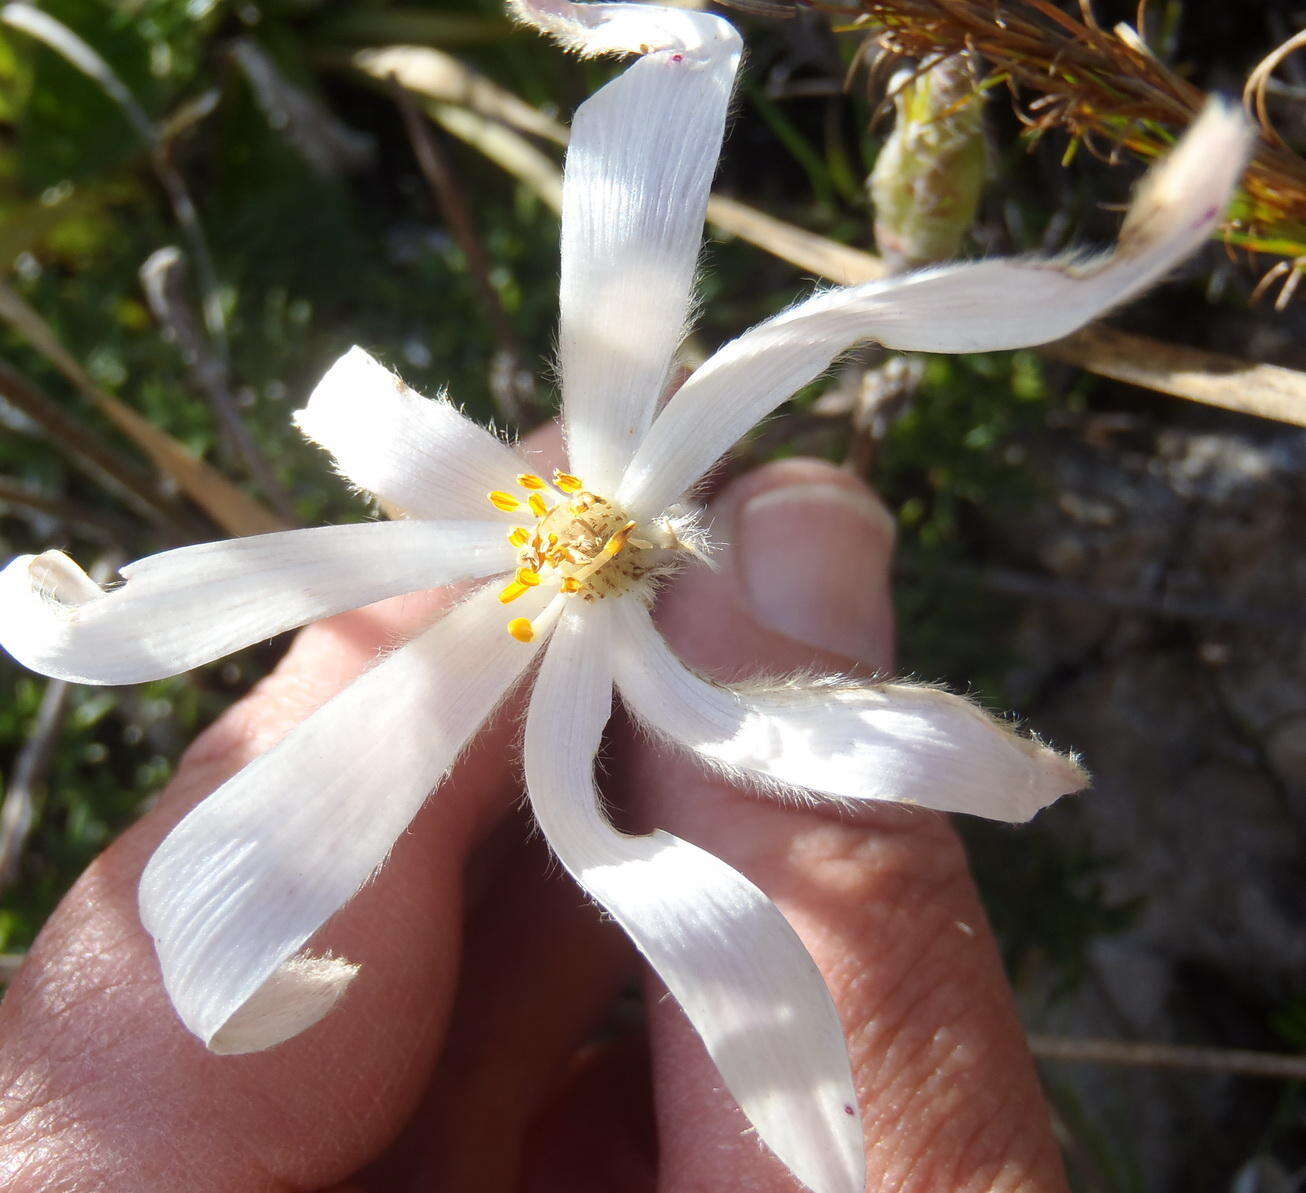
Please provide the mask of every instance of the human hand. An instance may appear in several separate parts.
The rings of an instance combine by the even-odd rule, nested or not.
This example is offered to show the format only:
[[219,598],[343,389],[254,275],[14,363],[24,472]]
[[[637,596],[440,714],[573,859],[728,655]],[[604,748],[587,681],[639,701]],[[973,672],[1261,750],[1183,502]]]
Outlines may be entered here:
[[[362,963],[362,973],[336,1010],[306,1034],[268,1052],[226,1058],[211,1054],[176,1021],[135,906],[138,875],[159,841],[194,804],[341,688],[385,645],[412,632],[455,599],[440,592],[397,599],[303,630],[278,670],[194,744],[158,805],[90,868],[47,925],[0,1009],[0,1170],[11,1193],[364,1189],[495,1193],[522,1190],[793,1193],[796,1182],[756,1141],[678,1006],[646,975],[647,1037],[635,1030],[577,1053],[641,965],[620,933],[589,906],[517,815],[516,709],[501,711],[397,845],[386,867],[325,928],[313,945]],[[873,1190],[1061,1190],[1061,1166],[1015,1012],[960,846],[943,816],[888,806],[850,815],[781,807],[733,789],[690,760],[621,731],[610,754],[607,795],[630,828],[663,827],[707,848],[753,879],[782,908],[822,970],[839,1009],[853,1058]],[[890,519],[858,482],[825,464],[792,460],[760,469],[724,491],[712,510],[720,570],[686,573],[662,598],[660,624],[687,661],[722,677],[809,668],[883,670],[891,665]],[[764,509],[771,533],[750,536],[750,515]]]

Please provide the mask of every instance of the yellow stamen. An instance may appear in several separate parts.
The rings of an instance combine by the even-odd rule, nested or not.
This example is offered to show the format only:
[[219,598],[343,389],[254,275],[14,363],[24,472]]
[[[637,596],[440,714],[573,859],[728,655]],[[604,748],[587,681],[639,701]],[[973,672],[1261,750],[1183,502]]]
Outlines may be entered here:
[[526,528],[518,527],[511,532],[508,537],[510,544],[518,548],[525,547],[530,540],[530,531]]
[[505,604],[512,602],[528,591],[528,586],[518,581],[514,580],[502,589],[499,595],[499,600]]
[[561,592],[569,594],[573,594],[580,591],[582,587],[582,583],[573,576],[565,578],[561,585]]
[[502,512],[511,512],[521,507],[522,503],[517,497],[502,491],[492,491],[487,495],[489,502]]
[[633,520],[628,522],[613,534],[604,547],[600,554],[600,558],[610,559],[625,548],[628,540],[637,523]]
[[509,634],[520,642],[527,643],[533,641],[535,634],[534,627],[530,619],[520,617],[511,620],[507,626]]
[[548,485],[542,478],[534,474],[521,474],[516,477],[518,485],[528,490],[536,491],[545,489]]
[[530,587],[534,587],[540,584],[541,578],[538,572],[523,567],[518,569],[516,573],[516,583]]
[[630,521],[614,533],[607,541],[602,549],[589,564],[575,573],[575,578],[582,581],[587,579],[623,550],[631,533],[636,526],[636,521]]
[[554,475],[554,483],[558,489],[567,494],[575,493],[583,487],[583,482],[576,476],[555,470]]
[[529,499],[528,503],[533,513],[539,518],[544,518],[551,512],[551,508],[539,494],[532,494]]

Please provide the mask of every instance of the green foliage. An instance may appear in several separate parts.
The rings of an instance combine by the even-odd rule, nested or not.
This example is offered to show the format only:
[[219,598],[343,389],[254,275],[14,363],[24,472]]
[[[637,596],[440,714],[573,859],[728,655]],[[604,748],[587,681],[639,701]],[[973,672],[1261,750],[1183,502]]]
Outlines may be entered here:
[[[215,687],[211,678],[203,675],[164,680],[128,691],[71,687],[64,726],[45,783],[35,831],[25,856],[21,881],[7,893],[0,909],[0,952],[25,947],[73,878],[137,815],[143,799],[160,788],[169,775],[180,748],[231,698],[230,684]],[[0,742],[21,742],[27,739],[47,681],[7,668],[0,675]],[[228,665],[225,674],[235,677],[239,667]]]
[[1122,903],[1111,900],[1106,890],[1113,859],[1096,854],[1085,844],[1072,844],[1038,823],[1021,827],[1017,861],[1013,862],[1012,829],[979,820],[966,820],[962,826],[975,877],[985,895],[986,907],[1001,945],[1008,973],[1019,975],[1034,967],[1052,977],[1048,998],[1054,1002],[1075,991],[1087,975],[1086,955],[1094,940],[1126,931],[1133,923],[1142,907],[1136,900]]
[[1021,438],[1042,424],[1049,401],[1039,358],[1030,352],[961,357],[928,357],[922,390],[892,429],[884,447],[880,484],[900,516],[900,561],[911,580],[899,588],[904,670],[932,679],[943,678],[969,687],[997,708],[1006,707],[1001,676],[1012,662],[1002,644],[1015,611],[1011,603],[998,600],[983,588],[975,546],[981,514],[1022,506],[1039,498],[1038,486],[1017,449]]

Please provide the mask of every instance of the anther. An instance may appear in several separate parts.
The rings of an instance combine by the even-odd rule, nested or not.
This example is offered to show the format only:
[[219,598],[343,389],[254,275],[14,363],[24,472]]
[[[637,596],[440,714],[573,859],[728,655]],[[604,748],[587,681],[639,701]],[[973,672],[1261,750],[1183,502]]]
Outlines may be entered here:
[[502,491],[492,491],[487,495],[489,502],[502,512],[511,512],[521,507],[522,503],[517,497]]
[[555,470],[553,476],[555,486],[563,492],[569,494],[577,492],[583,487],[583,482],[576,476]]
[[551,508],[540,495],[537,493],[531,495],[528,503],[533,513],[539,518],[544,518],[551,512]]
[[614,533],[607,542],[600,554],[601,558],[612,558],[625,548],[632,532],[638,524],[633,520],[628,522]]
[[528,591],[528,586],[516,580],[511,582],[500,591],[499,598],[500,602],[506,604],[515,600]]
[[556,622],[566,604],[559,595],[553,599],[534,619],[517,618],[510,621],[507,628],[512,636],[519,641],[529,643],[542,633],[547,632]]
[[517,527],[508,536],[509,541],[512,546],[519,548],[525,547],[530,542],[530,532],[527,528]]
[[535,571],[524,567],[517,569],[515,583],[529,587],[534,587],[539,585],[541,581],[541,576]]
[[534,474],[519,474],[516,479],[518,485],[527,490],[536,491],[542,490],[547,487],[547,483],[540,477]]
[[576,579],[584,581],[594,574],[610,560],[622,551],[626,545],[631,533],[637,525],[635,521],[629,521],[611,536],[591,562],[574,574]]

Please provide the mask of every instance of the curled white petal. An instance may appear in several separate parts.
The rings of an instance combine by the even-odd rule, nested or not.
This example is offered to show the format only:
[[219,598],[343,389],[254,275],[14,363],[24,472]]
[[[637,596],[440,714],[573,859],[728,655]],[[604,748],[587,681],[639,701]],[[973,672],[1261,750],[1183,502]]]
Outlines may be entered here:
[[336,362],[317,385],[305,407],[293,415],[298,429],[333,456],[339,471],[356,486],[415,517],[427,519],[508,519],[488,504],[486,493],[504,488],[523,468],[522,460],[509,447],[462,414],[446,398],[425,399],[359,347],[354,347]]
[[895,683],[729,687],[708,681],[680,663],[644,608],[625,603],[601,612],[612,619],[616,684],[624,702],[640,721],[737,779],[784,793],[853,801],[882,800],[1021,823],[1061,796],[1086,787],[1087,777],[1074,760],[1019,734],[962,697],[928,687]]
[[756,1133],[813,1193],[860,1193],[866,1183],[861,1126],[842,1027],[820,972],[779,910],[747,879],[704,850],[662,831],[638,838],[618,833],[604,819],[593,783],[593,759],[611,709],[613,643],[605,619],[584,619],[588,610],[568,610],[548,649],[530,702],[525,743],[527,786],[538,823],[567,870],[622,926],[682,1006]]
[[[235,1017],[375,871],[430,792],[448,771],[467,742],[530,663],[539,644],[518,643],[507,634],[502,606],[494,589],[486,587],[420,636],[372,668],[191,811],[160,845],[144,871],[140,888],[140,918],[155,940],[165,986],[182,1022],[205,1043],[232,1048],[229,1027],[246,1046],[260,1034]],[[529,615],[538,612],[544,598],[532,592],[517,602]],[[322,1005],[333,988],[329,981],[316,989]]]
[[546,33],[568,49],[584,56],[635,53],[646,54],[665,50],[690,54],[714,54],[721,45],[734,46],[737,55],[740,37],[725,19],[687,8],[673,8],[641,3],[573,3],[568,0],[508,0],[508,11],[519,20]]
[[[710,186],[722,143],[726,109],[740,52],[739,38],[734,36],[695,51],[665,50],[643,58],[585,102],[576,112],[564,169],[560,293],[560,357],[564,420],[572,469],[598,490],[611,492],[649,424],[685,328]],[[675,19],[718,20],[693,13],[674,13]]]
[[231,1017],[209,1042],[210,1051],[223,1055],[234,1055],[265,1050],[296,1036],[322,1019],[332,1010],[360,970],[358,965],[336,957],[301,954],[283,963]]
[[1036,345],[1063,337],[1148,287],[1200,246],[1215,228],[1246,162],[1253,136],[1249,122],[1239,111],[1213,100],[1176,150],[1142,184],[1114,252],[1092,259],[998,259],[942,267],[854,287],[823,292],[758,325],[718,350],[682,387],[663,410],[638,449],[617,496],[634,517],[648,517],[677,499],[747,430],[797,390],[820,375],[837,355],[861,340],[873,340],[893,349],[938,352],[974,352]]
[[334,526],[268,534],[178,548],[142,559],[120,569],[126,583],[106,592],[60,551],[15,558],[0,574],[0,645],[24,665],[47,676],[88,684],[131,684],[176,674],[308,622],[396,595],[505,570],[514,564],[501,522],[398,522]]

